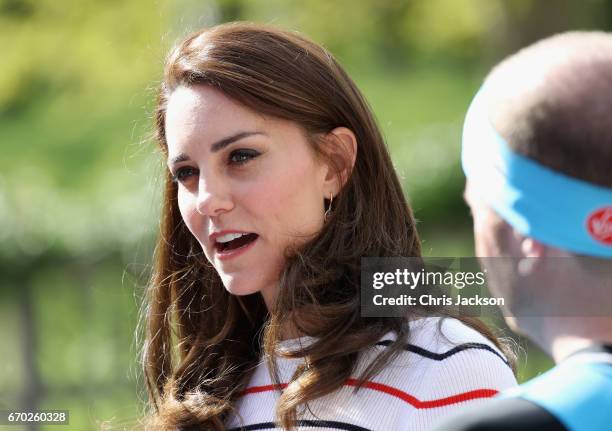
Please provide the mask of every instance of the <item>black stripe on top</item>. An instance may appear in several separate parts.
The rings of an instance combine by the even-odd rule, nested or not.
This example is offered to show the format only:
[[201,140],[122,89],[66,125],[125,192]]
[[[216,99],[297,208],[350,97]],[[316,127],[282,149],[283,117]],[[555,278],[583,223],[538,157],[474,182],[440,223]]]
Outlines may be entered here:
[[560,431],[570,431],[550,412],[536,404],[520,398],[506,398],[504,399],[494,399],[477,406],[466,406],[461,413],[446,418],[430,431]]
[[[295,426],[306,427],[312,427],[325,428],[335,430],[358,431],[371,431],[366,428],[344,422],[321,420],[298,420]],[[258,423],[247,425],[241,427],[233,428],[227,431],[243,431],[266,430],[273,430],[280,428],[273,422],[265,422],[263,423]]]
[[[404,350],[414,353],[432,360],[441,361],[462,351],[473,349],[485,350],[491,352],[502,360],[508,367],[512,368],[509,362],[500,354],[494,349],[488,345],[480,343],[471,342],[458,345],[455,347],[443,353],[439,353],[433,352],[416,345],[410,344],[404,345]],[[386,347],[393,343],[393,340],[382,340],[375,345],[377,345]]]

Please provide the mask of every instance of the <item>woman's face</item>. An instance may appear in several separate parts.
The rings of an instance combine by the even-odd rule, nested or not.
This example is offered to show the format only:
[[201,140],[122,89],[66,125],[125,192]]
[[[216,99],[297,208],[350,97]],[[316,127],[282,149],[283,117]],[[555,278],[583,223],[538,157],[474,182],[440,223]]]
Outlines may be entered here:
[[207,86],[178,87],[169,98],[165,124],[168,149],[168,166],[178,185],[178,205],[185,224],[200,244],[206,256],[220,276],[227,290],[234,295],[245,295],[260,292],[269,308],[272,303],[279,274],[284,264],[284,251],[289,246],[302,243],[322,229],[324,215],[324,198],[330,193],[327,189],[328,165],[318,161],[299,127],[294,123],[261,115],[233,101],[220,92]]

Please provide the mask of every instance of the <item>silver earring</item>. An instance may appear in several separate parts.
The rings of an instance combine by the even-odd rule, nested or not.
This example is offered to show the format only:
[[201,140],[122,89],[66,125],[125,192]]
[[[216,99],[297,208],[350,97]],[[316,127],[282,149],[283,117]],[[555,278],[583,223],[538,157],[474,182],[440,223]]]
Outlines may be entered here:
[[330,193],[330,201],[328,207],[325,212],[324,216],[324,220],[326,220],[328,216],[331,211],[332,204],[333,200],[333,196],[331,192]]

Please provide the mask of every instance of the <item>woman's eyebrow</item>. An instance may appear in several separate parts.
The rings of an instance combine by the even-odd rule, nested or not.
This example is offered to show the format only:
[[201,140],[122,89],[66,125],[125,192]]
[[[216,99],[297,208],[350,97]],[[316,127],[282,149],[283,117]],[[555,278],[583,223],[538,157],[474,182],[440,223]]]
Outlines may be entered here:
[[[262,135],[267,136],[267,134],[263,132],[257,131],[243,131],[224,138],[214,143],[211,147],[211,152],[218,152],[232,143],[250,136],[257,135]],[[189,156],[183,153],[181,153],[176,156],[171,158],[168,162],[168,166],[171,166],[177,163],[190,160]]]
[[222,139],[214,143],[211,147],[211,152],[217,152],[221,150],[230,144],[241,139],[254,135],[267,135],[263,132],[257,131],[243,131]]

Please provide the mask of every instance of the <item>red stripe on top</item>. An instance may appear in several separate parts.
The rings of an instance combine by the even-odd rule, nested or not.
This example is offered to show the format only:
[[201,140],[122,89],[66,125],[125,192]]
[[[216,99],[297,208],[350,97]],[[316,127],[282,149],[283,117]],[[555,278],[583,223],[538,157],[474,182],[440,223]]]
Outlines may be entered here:
[[[369,381],[365,381],[362,386],[375,391],[382,392],[400,399],[411,405],[417,409],[425,409],[441,407],[475,399],[488,398],[498,395],[498,391],[491,389],[479,389],[457,394],[447,397],[433,400],[421,401],[412,395],[393,387],[380,383]],[[281,384],[279,385],[272,385],[256,386],[250,387],[241,392],[239,396],[287,388],[287,384]],[[358,386],[358,379],[348,379],[345,383],[346,386]]]
[[[448,397],[426,401],[422,401],[411,395],[405,392],[393,387],[379,383],[368,381],[364,381],[363,387],[388,394],[401,399],[418,409],[424,409],[440,407],[454,404],[475,399],[493,397],[499,392],[491,389],[479,389],[453,395]],[[357,386],[359,380],[355,379],[348,379],[345,384],[349,386]]]

